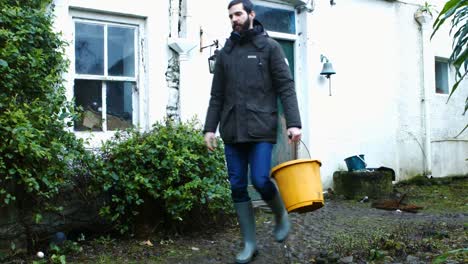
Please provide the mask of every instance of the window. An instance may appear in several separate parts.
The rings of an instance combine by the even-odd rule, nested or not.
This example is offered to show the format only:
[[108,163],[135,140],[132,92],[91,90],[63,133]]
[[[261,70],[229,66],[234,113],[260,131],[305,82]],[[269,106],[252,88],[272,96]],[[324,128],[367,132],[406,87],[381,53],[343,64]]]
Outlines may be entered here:
[[76,131],[109,131],[131,127],[136,121],[134,108],[136,110],[138,79],[137,50],[138,26],[135,25],[97,21],[82,19],[74,19],[75,39],[75,65],[74,94],[76,106],[84,110],[82,117],[76,121],[74,126]]
[[256,18],[262,23],[266,30],[279,32],[283,33],[294,34],[296,33],[295,20],[295,12],[292,10],[288,10],[271,7],[267,6],[259,5],[255,5],[254,10],[256,14]]
[[436,60],[435,63],[435,81],[436,93],[441,94],[448,94],[449,92],[448,73],[449,75],[449,66],[448,62],[440,60]]

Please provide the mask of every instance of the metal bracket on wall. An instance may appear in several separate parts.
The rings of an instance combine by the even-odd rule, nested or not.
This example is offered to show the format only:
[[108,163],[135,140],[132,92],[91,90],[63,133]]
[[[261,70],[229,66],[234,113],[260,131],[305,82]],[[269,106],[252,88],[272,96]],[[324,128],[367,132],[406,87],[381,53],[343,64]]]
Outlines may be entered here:
[[307,13],[312,13],[315,9],[315,1],[313,0],[308,0],[307,2],[299,5],[295,7],[295,8],[298,13],[299,14],[304,11],[309,12]]

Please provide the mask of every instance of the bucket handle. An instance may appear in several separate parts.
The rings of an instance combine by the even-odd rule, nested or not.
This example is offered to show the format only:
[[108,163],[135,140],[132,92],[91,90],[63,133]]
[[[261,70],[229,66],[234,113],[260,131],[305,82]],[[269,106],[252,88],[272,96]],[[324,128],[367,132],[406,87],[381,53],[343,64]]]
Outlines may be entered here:
[[[300,139],[299,141],[302,143],[306,150],[309,156],[309,159],[311,159],[311,156],[309,151],[305,143]],[[292,134],[288,134],[288,138],[291,139],[292,138]]]
[[365,167],[367,167],[367,163],[365,162],[363,158],[362,159],[359,155],[355,155],[364,163]]

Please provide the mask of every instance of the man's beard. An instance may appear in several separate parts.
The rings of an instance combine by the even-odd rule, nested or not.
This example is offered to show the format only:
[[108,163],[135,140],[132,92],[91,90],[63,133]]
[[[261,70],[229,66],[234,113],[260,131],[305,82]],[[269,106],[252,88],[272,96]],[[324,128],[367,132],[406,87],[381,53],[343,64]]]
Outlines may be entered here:
[[245,31],[249,30],[250,26],[250,23],[251,21],[249,16],[246,21],[242,24],[235,24],[232,26],[233,30],[239,33],[245,32]]

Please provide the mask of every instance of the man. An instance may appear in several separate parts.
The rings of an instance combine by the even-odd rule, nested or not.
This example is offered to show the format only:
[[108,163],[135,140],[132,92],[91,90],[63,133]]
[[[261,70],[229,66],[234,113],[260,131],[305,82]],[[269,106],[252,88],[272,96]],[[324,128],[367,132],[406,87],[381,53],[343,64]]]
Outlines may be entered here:
[[204,128],[205,140],[208,150],[215,149],[215,134],[218,124],[221,136],[225,144],[225,154],[234,205],[240,226],[245,248],[236,256],[237,263],[249,263],[257,251],[254,213],[251,200],[247,191],[248,181],[247,177],[249,164],[252,184],[271,208],[275,217],[274,237],[279,242],[285,241],[290,228],[288,215],[278,191],[269,177],[271,164],[272,149],[277,137],[277,97],[282,100],[290,141],[297,142],[301,137],[301,122],[293,80],[281,46],[267,35],[259,21],[255,20],[253,5],[249,0],[233,0],[227,5],[233,30],[230,37],[217,57],[209,105]]

